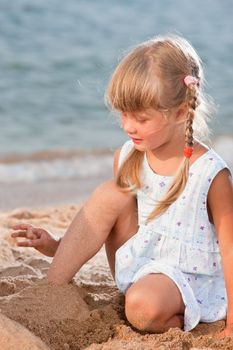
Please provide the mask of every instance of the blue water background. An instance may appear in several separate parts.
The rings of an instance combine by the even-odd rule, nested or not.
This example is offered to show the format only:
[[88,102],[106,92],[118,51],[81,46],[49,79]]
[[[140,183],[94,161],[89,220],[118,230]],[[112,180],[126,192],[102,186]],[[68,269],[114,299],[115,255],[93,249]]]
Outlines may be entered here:
[[141,0],[134,1],[126,0],[115,1],[111,0],[88,1],[72,0],[67,1],[45,0],[0,0],[0,124],[1,128],[0,155],[15,153],[31,153],[36,151],[56,149],[115,149],[125,140],[116,120],[104,105],[104,93],[110,75],[122,54],[130,47],[157,34],[177,33],[186,37],[196,48],[203,60],[208,83],[207,91],[215,100],[218,107],[218,118],[213,125],[215,134],[233,134],[232,102],[233,98],[232,84],[233,80],[233,4],[231,0],[197,0],[193,1],[181,0],[174,1],[170,0],[157,1]]

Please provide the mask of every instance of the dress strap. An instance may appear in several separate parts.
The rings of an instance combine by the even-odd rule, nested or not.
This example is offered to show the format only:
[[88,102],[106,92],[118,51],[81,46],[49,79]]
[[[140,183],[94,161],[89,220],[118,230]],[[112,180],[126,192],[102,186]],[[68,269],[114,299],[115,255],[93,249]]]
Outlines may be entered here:
[[123,163],[131,151],[133,150],[134,146],[133,142],[131,140],[127,140],[129,141],[126,141],[123,145],[121,149],[118,163],[118,167],[120,168],[120,167]]

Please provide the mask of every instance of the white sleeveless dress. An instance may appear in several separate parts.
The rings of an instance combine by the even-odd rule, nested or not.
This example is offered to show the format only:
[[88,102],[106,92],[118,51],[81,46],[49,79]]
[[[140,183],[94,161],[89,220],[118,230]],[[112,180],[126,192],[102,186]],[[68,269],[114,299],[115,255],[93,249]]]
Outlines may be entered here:
[[[170,206],[166,212],[146,225],[145,220],[154,208],[156,203],[166,193],[173,177],[159,175],[153,172],[148,163],[146,154],[143,161],[141,179],[144,186],[137,192],[139,231],[116,251],[116,284],[123,293],[135,282],[147,275],[153,273],[161,273],[167,275],[175,282],[181,293],[185,305],[184,322],[184,330],[191,330],[200,322],[211,322],[226,318],[227,299],[220,254],[219,246],[214,226],[209,221],[207,209],[207,197],[210,186],[215,176],[224,168],[228,168],[224,162],[211,148],[191,165],[189,173],[189,179],[183,192],[177,200]],[[122,147],[119,160],[120,166],[134,146],[131,141],[127,141]]]

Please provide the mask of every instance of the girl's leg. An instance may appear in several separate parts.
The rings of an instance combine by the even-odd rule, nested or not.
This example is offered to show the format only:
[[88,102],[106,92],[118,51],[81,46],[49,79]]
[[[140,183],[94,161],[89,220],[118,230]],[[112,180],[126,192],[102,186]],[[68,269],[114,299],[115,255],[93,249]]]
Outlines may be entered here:
[[[134,196],[129,193],[124,193],[116,186],[114,181],[109,181],[99,186],[93,193],[88,201],[84,205],[73,220],[59,246],[48,273],[48,280],[54,283],[59,284],[68,283],[85,262],[95,255],[105,242],[110,234],[113,238],[113,229],[114,225],[119,226],[117,221],[120,216],[123,217],[122,213],[129,208],[129,203],[132,203]],[[109,257],[112,265],[114,259],[111,259],[111,253],[115,254],[114,250],[124,240],[122,231],[120,230],[122,234],[121,238],[112,239],[114,248],[107,249]],[[113,270],[113,265],[110,266]]]
[[106,252],[110,268],[113,278],[115,277],[115,254],[117,249],[121,246],[131,237],[137,232],[138,228],[138,218],[136,198],[131,196],[131,199],[127,201],[123,211],[119,215],[116,221],[112,230],[106,240],[105,245]]
[[175,327],[183,328],[183,323],[185,306],[180,292],[175,283],[167,276],[163,274],[149,274],[132,285],[127,291],[125,301],[125,311],[128,321],[137,329],[158,333],[166,331],[170,328]]

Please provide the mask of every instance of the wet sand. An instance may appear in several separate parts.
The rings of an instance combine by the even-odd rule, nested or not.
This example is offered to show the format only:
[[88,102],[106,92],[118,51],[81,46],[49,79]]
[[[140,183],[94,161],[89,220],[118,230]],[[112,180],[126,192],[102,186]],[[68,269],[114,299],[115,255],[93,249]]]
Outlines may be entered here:
[[44,256],[32,249],[16,247],[16,241],[10,237],[10,225],[20,222],[28,222],[45,228],[59,236],[63,235],[66,228],[78,209],[78,206],[65,205],[58,207],[39,209],[19,209],[1,213],[0,258],[0,328],[1,350],[40,350],[76,350],[80,349],[97,350],[115,350],[124,349],[128,350],[171,349],[175,350],[182,349],[233,349],[233,340],[229,338],[219,340],[215,338],[216,334],[224,328],[224,320],[211,324],[199,324],[192,332],[187,332],[177,329],[172,329],[163,334],[151,334],[139,332],[132,328],[125,319],[124,310],[124,297],[118,291],[110,274],[103,249],[82,268],[70,285],[57,287],[47,283],[45,278],[51,259]]

